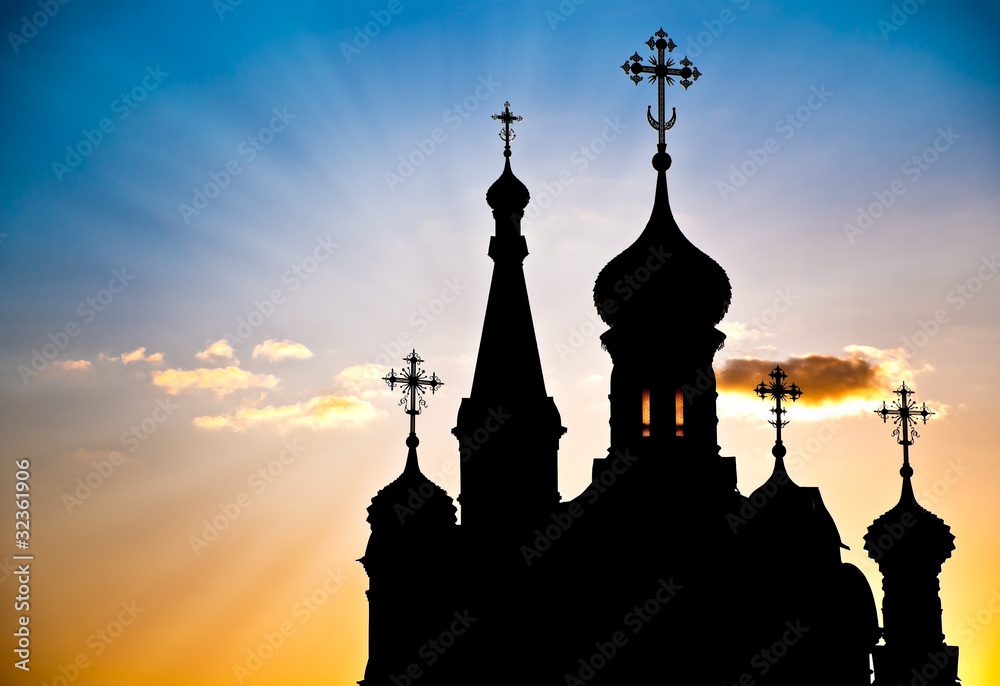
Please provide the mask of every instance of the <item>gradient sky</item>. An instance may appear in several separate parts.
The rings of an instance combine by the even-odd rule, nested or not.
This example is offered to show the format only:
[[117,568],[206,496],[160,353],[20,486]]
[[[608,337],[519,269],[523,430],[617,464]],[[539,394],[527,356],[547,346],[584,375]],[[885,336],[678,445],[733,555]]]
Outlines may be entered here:
[[[769,407],[750,390],[779,361],[807,394],[788,413],[789,472],[798,484],[819,486],[844,540],[880,600],[881,577],[862,549],[865,528],[898,500],[900,448],[872,410],[904,379],[936,413],[911,452],[918,501],[951,524],[958,547],[941,574],[946,640],[961,647],[960,675],[967,686],[1000,682],[1000,474],[996,446],[1000,296],[998,223],[1000,11],[986,2],[561,2],[91,2],[72,0],[48,18],[38,1],[2,4],[0,143],[0,412],[3,558],[12,558],[14,460],[31,461],[31,675],[13,669],[9,649],[1,671],[6,682],[29,684],[348,684],[362,677],[367,654],[367,578],[356,560],[365,550],[369,499],[403,470],[407,419],[380,378],[413,346],[445,383],[418,421],[421,467],[454,497],[458,495],[458,448],[449,432],[472,377],[492,265],[485,252],[494,226],[484,193],[503,168],[496,114],[507,99],[518,116],[512,164],[534,197],[523,226],[530,252],[525,269],[546,382],[568,428],[560,450],[560,490],[568,499],[581,491],[607,446],[609,356],[601,351],[590,289],[601,267],[639,235],[653,205],[655,137],[642,109],[657,102],[653,85],[634,86],[618,67],[661,25],[704,75],[692,88],[667,90],[678,121],[669,134],[671,204],[683,232],[729,272],[735,297],[722,327],[730,339],[718,357],[722,453],[738,457],[740,491],[748,494],[771,472]],[[14,628],[12,576],[0,567],[3,634]]]

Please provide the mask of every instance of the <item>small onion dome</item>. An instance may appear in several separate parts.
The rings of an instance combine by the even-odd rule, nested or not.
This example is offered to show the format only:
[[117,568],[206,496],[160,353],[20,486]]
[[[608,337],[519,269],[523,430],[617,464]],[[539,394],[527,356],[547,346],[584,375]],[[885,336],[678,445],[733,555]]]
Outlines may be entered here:
[[412,433],[407,439],[408,455],[404,471],[399,477],[379,491],[372,499],[367,520],[371,525],[373,532],[378,528],[403,527],[410,528],[444,528],[456,523],[456,508],[451,497],[442,489],[427,478],[419,469],[416,451],[419,439]]
[[664,170],[658,172],[654,206],[649,221],[638,239],[604,267],[596,279],[594,290],[595,305],[603,321],[610,325],[635,320],[665,317],[683,322],[713,326],[721,321],[729,307],[732,291],[728,275],[719,264],[692,244],[679,229],[670,209]]
[[943,520],[922,507],[916,502],[910,479],[912,468],[905,466],[899,471],[904,478],[900,500],[895,506],[875,520],[864,536],[865,548],[869,556],[881,565],[886,562],[912,567],[938,567],[951,556],[951,552],[955,549],[954,541],[955,537]]
[[503,173],[489,188],[486,195],[487,204],[494,210],[501,210],[511,212],[523,212],[530,199],[528,188],[512,173],[509,157],[505,161],[505,165]]

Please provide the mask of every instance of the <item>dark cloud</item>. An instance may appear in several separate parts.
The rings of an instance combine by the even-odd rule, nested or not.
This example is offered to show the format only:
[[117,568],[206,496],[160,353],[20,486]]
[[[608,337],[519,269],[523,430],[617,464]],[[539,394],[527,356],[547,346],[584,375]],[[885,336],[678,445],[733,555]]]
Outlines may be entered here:
[[760,381],[770,382],[769,374],[778,363],[788,375],[787,383],[796,383],[803,392],[803,397],[797,402],[809,405],[820,405],[856,399],[872,399],[885,393],[887,372],[882,361],[869,359],[858,351],[850,351],[849,357],[839,357],[831,355],[809,354],[799,357],[794,356],[781,361],[746,358],[729,359],[717,371],[717,384],[720,391],[750,394]]

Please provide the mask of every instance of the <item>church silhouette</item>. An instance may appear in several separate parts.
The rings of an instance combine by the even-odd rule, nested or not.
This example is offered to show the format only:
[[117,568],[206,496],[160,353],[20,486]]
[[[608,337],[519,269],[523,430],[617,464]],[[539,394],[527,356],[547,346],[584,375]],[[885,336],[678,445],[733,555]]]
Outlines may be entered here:
[[[937,575],[955,546],[948,525],[915,502],[907,450],[917,436],[914,425],[933,413],[917,407],[904,383],[897,400],[875,411],[885,420],[892,418],[904,455],[900,501],[868,527],[864,547],[884,576],[883,628],[869,584],[858,568],[841,560],[843,542],[817,488],[797,485],[784,468],[783,404],[804,394],[778,367],[754,390],[775,402],[774,472],[748,496],[738,492],[736,458],[719,454],[713,358],[726,338],[716,327],[728,310],[732,291],[726,271],[682,234],[670,209],[666,173],[672,163],[663,138],[677,116],[665,120],[664,89],[678,78],[685,90],[701,75],[685,57],[677,68],[667,55],[676,46],[661,29],[646,45],[658,54],[645,64],[637,52],[622,67],[637,85],[645,76],[659,87],[658,117],[646,113],[660,140],[652,161],[656,176],[651,217],[637,239],[603,268],[594,283],[594,305],[608,328],[600,340],[614,362],[610,382],[610,448],[594,461],[590,487],[569,500],[558,493],[557,460],[560,437],[566,432],[554,400],[546,391],[522,265],[529,252],[520,226],[530,193],[510,167],[513,116],[507,103],[502,114],[505,167],[485,196],[496,223],[487,251],[494,264],[474,379],[452,430],[460,453],[461,525],[453,499],[419,471],[415,418],[442,380],[426,374],[415,351],[404,360],[408,366],[385,377],[391,388],[401,385],[411,425],[402,475],[377,493],[368,509],[371,537],[361,561],[369,577],[369,658],[362,686],[669,684],[725,686],[798,685],[956,686],[958,650],[944,643]],[[510,371],[498,375],[497,359]]]

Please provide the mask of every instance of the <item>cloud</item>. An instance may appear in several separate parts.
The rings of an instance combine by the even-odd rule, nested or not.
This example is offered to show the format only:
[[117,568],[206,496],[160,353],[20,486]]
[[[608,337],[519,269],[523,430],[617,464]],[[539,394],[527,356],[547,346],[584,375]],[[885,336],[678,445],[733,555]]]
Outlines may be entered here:
[[53,366],[69,371],[83,371],[91,369],[91,362],[84,360],[69,360],[65,361],[53,361]]
[[908,364],[908,353],[904,348],[887,349],[853,345],[845,348],[843,356],[810,353],[802,356],[791,356],[784,361],[748,357],[727,359],[717,371],[717,386],[720,393],[719,416],[765,417],[771,404],[756,397],[754,389],[760,381],[770,382],[768,375],[775,366],[779,364],[789,377],[785,383],[794,383],[802,389],[803,396],[794,403],[788,403],[791,418],[816,420],[874,410],[882,400],[892,400],[894,390],[905,380],[911,385],[915,375],[933,369],[928,365],[916,370]]
[[170,394],[176,394],[188,389],[202,389],[211,390],[221,397],[238,390],[253,388],[274,388],[279,382],[278,378],[268,374],[256,374],[232,365],[222,368],[200,368],[191,370],[171,369],[154,372],[153,377],[154,385],[162,387]]
[[716,327],[727,336],[726,341],[726,346],[732,346],[739,343],[754,341],[767,337],[774,337],[773,333],[754,328],[755,329],[748,329],[747,324],[737,321],[727,322],[721,323]]
[[335,377],[334,383],[351,394],[359,394],[366,398],[376,394],[388,393],[389,389],[383,379],[385,372],[375,364],[367,363],[346,368]]
[[287,340],[277,341],[272,339],[268,339],[254,348],[252,355],[253,359],[260,357],[264,357],[274,361],[278,361],[289,358],[300,359],[308,359],[314,356],[312,352],[304,345]]
[[99,356],[100,359],[117,362],[126,365],[135,362],[145,362],[153,364],[159,364],[163,362],[164,357],[163,353],[157,353],[147,356],[145,347],[140,347],[130,353],[124,353],[119,356],[109,356],[102,353]]
[[163,353],[158,353],[148,356],[144,355],[146,350],[143,346],[130,353],[122,354],[120,358],[123,364],[127,364],[140,361],[144,362],[148,362],[156,364],[162,363],[163,359]]
[[360,426],[376,418],[378,411],[369,399],[375,396],[388,394],[389,390],[382,379],[385,371],[373,364],[361,364],[344,369],[333,379],[337,390],[321,389],[322,394],[294,404],[262,407],[256,407],[264,400],[264,395],[254,401],[247,402],[231,413],[196,418],[193,423],[200,428],[212,430],[230,430],[239,432],[258,427],[269,427],[281,434],[293,428],[332,429]]
[[242,407],[233,413],[216,416],[203,416],[194,419],[194,424],[200,428],[212,430],[229,430],[240,432],[260,426],[270,426],[280,434],[294,428],[333,429],[362,425],[375,418],[377,411],[370,402],[351,395],[345,396],[325,395],[315,397],[292,405],[268,406],[262,408]]
[[226,339],[221,339],[209,345],[206,349],[195,354],[196,358],[203,361],[207,361],[218,362],[226,360],[231,361],[235,361],[234,350]]

